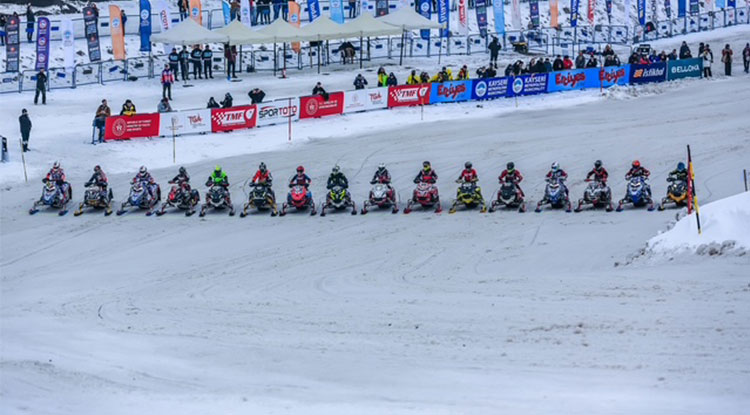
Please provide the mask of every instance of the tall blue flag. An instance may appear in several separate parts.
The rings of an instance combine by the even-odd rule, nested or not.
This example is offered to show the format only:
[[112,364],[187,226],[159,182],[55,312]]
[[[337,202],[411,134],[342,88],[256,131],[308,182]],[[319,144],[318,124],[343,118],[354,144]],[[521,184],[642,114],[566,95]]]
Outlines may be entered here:
[[[427,19],[431,19],[431,6],[432,0],[419,0],[419,13]],[[422,29],[421,32],[421,38],[425,40],[429,40],[430,36],[430,29]]]
[[499,0],[493,2],[493,11],[495,26],[495,30],[498,34],[502,35],[506,34],[505,33],[504,6],[503,1]]
[[665,0],[665,12],[668,19],[671,19],[671,0]]
[[678,17],[685,17],[686,13],[686,0],[677,0],[678,2]]
[[725,0],[715,0],[715,4],[716,8],[720,9],[724,9],[725,7]]
[[329,4],[330,10],[330,17],[333,21],[341,24],[344,23],[344,17],[343,0],[330,0]]
[[450,5],[448,0],[437,0],[438,16],[438,22],[445,25],[445,29],[441,29],[441,37],[450,37],[449,23],[450,19],[449,15],[450,11]]
[[736,0],[728,0],[728,7],[736,8]]
[[320,9],[319,0],[308,0],[308,9],[309,21],[311,22],[318,18],[320,15]]
[[223,0],[222,3],[222,7],[224,22],[224,26],[228,26],[231,22],[231,11],[229,3],[225,0]]
[[480,36],[484,38],[487,36],[487,19],[486,0],[476,0],[475,5],[478,28],[480,32]]
[[37,21],[38,28],[36,50],[36,61],[35,70],[48,69],[49,55],[50,20],[45,17],[40,17]]
[[695,15],[699,13],[699,1],[697,0],[690,0],[690,15]]
[[641,26],[645,25],[646,19],[645,15],[646,11],[646,0],[638,0],[637,3],[637,7],[638,19],[639,23]]
[[140,52],[151,52],[151,44],[150,39],[152,30],[151,21],[151,6],[149,0],[140,0],[140,35],[141,39]]
[[578,0],[571,0],[570,15],[570,23],[571,27],[576,27],[579,16],[579,5],[580,1]]

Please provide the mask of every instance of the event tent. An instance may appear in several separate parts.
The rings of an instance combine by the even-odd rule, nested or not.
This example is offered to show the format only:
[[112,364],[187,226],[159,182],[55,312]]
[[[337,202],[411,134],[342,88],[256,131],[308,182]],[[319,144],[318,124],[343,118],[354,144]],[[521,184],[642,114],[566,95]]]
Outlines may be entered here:
[[187,45],[210,43],[225,43],[230,39],[226,35],[210,31],[199,24],[192,19],[186,19],[165,32],[153,35],[151,38],[151,42],[172,44]]
[[213,32],[228,36],[230,45],[245,45],[256,44],[271,43],[273,42],[273,38],[258,31],[252,30],[238,20],[235,20],[227,26],[225,26]]

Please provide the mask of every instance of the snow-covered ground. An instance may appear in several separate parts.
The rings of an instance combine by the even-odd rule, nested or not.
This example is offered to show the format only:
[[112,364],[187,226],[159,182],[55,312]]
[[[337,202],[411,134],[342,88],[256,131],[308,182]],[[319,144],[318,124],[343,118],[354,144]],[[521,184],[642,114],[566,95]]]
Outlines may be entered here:
[[[675,211],[496,213],[459,212],[451,215],[416,211],[406,216],[373,211],[365,217],[334,213],[324,218],[292,214],[280,219],[257,214],[243,219],[217,214],[202,219],[175,214],[148,218],[140,213],[108,218],[98,214],[60,217],[46,211],[31,217],[25,212],[39,193],[42,170],[58,157],[66,168],[77,201],[93,164],[100,162],[109,173],[116,200],[122,200],[135,167],[146,162],[162,185],[175,173],[168,139],[90,146],[89,123],[100,96],[108,97],[114,109],[128,96],[141,108],[155,107],[158,84],[141,82],[53,91],[46,107],[29,105],[29,95],[4,96],[0,124],[16,126],[20,106],[29,106],[34,122],[29,160],[30,184],[24,184],[16,160],[0,169],[0,414],[196,414],[215,413],[426,414],[483,413],[743,414],[750,403],[750,328],[750,255],[642,257],[647,241],[673,223]],[[322,198],[329,169],[337,162],[349,178],[357,203],[366,196],[372,171],[379,162],[387,162],[402,200],[410,195],[413,179],[423,160],[431,160],[440,176],[439,189],[445,202],[455,194],[454,179],[466,159],[474,162],[487,198],[497,189],[495,178],[507,161],[514,161],[526,178],[522,185],[532,203],[543,195],[542,177],[553,160],[568,170],[571,197],[581,197],[585,175],[596,158],[605,161],[616,198],[624,193],[626,167],[636,158],[652,171],[651,185],[658,198],[666,191],[665,177],[692,145],[698,194],[708,216],[713,202],[741,192],[740,172],[749,164],[748,78],[735,67],[736,77],[594,91],[555,94],[511,100],[426,107],[423,122],[418,109],[410,108],[294,123],[293,141],[287,144],[285,126],[179,139],[178,164],[185,164],[199,186],[216,163],[228,172],[235,204],[243,203],[242,183],[263,160],[275,174],[277,195],[287,192],[283,183],[299,163],[308,167],[316,200]],[[176,106],[195,107],[229,89],[239,98],[256,82],[214,83],[175,91]],[[319,76],[306,72],[283,83],[259,76],[256,81],[274,97],[310,86]],[[354,74],[335,72],[323,78],[331,90],[348,86]],[[710,42],[744,44],[747,33],[726,32]]]

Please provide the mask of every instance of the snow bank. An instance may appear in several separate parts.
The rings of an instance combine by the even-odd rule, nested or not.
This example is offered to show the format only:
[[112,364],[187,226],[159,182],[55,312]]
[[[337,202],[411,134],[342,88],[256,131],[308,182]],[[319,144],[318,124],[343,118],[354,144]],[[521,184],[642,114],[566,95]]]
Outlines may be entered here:
[[673,228],[652,238],[648,243],[649,250],[656,252],[693,251],[698,254],[720,254],[730,250],[739,249],[743,252],[750,249],[750,191],[726,198],[718,200],[701,207],[700,214],[702,234],[697,233],[696,219],[694,213],[680,219]]

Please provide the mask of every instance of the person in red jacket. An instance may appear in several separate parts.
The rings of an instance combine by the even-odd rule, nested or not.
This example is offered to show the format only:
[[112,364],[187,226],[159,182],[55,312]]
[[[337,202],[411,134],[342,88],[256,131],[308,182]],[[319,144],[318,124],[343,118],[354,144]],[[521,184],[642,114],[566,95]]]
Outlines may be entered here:
[[650,175],[650,171],[645,168],[640,164],[639,160],[634,160],[631,166],[631,168],[625,176],[626,181],[636,177],[642,177],[645,190],[650,198],[651,196],[651,190],[650,186],[646,181]]
[[66,180],[66,176],[58,161],[53,162],[53,166],[42,181],[46,183],[50,181],[54,182],[57,187],[63,195],[64,198],[70,198],[71,196],[70,186]]
[[592,175],[594,180],[602,185],[602,186],[606,185],[607,177],[608,179],[608,174],[607,170],[603,166],[601,160],[597,160],[594,164],[594,168],[589,172],[586,177],[586,181],[591,180]]
[[570,58],[570,57],[566,55],[563,60],[563,69],[568,70],[568,69],[572,69],[574,65],[574,63]]
[[499,182],[502,186],[503,181],[511,181],[515,185],[518,194],[521,199],[525,196],[520,186],[520,182],[523,180],[523,176],[521,175],[520,171],[516,170],[513,162],[508,162],[506,168],[498,178]]
[[167,98],[171,101],[172,100],[171,91],[171,86],[175,81],[174,74],[167,63],[165,65],[161,75],[161,82],[163,86],[163,98]]
[[258,169],[253,177],[252,182],[252,186],[263,186],[267,188],[275,204],[275,194],[272,189],[272,185],[273,179],[271,174],[264,162],[261,162]]
[[465,164],[465,169],[461,173],[456,182],[478,182],[478,175],[475,169],[472,168],[472,163],[467,161]]
[[429,161],[423,161],[423,168],[414,179],[414,184],[422,182],[433,184],[436,183],[438,177],[436,172],[432,169]]

